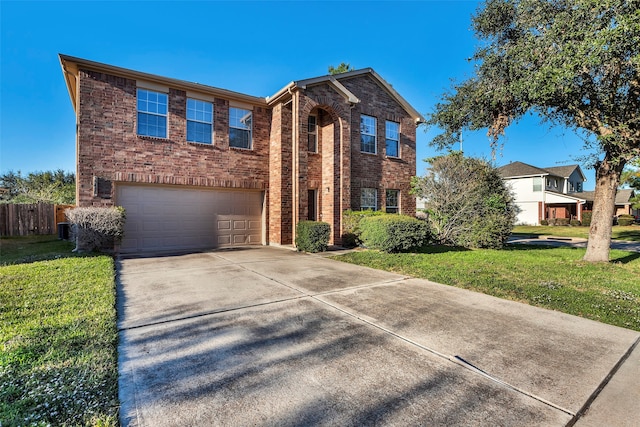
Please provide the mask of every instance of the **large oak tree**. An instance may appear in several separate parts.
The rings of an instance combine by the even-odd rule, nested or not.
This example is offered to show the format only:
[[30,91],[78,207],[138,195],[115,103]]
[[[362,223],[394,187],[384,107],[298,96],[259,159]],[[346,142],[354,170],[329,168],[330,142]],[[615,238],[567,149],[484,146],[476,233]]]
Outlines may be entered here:
[[640,0],[486,0],[472,19],[472,24],[480,43],[472,59],[476,64],[474,76],[458,84],[454,83],[450,92],[446,93],[430,116],[429,123],[437,126],[443,131],[433,139],[432,145],[446,147],[458,142],[462,131],[487,129],[493,147],[508,126],[529,112],[534,112],[551,125],[561,125],[592,136],[585,140],[595,140],[600,155],[594,165],[596,171],[595,198],[588,245],[584,259],[588,261],[608,261],[615,196],[624,166],[640,156]]

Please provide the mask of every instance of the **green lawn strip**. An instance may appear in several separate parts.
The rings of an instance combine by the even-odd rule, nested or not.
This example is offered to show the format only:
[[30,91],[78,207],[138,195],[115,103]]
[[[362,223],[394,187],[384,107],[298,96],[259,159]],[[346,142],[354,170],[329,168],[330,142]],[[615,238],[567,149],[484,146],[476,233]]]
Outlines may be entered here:
[[611,250],[612,263],[589,264],[581,261],[585,249],[513,245],[501,250],[476,250],[468,251],[439,247],[425,247],[421,253],[386,254],[374,251],[355,252],[333,258],[338,260],[385,270],[472,290],[503,298],[560,311],[610,324],[640,331],[640,254]]
[[[533,236],[554,236],[563,237],[588,238],[589,231],[589,227],[579,226],[528,226],[520,225],[514,227],[512,234],[518,236],[518,235]],[[612,233],[612,239],[616,240],[631,241],[640,241],[640,225],[633,225],[629,226],[613,226]]]
[[0,416],[3,425],[117,425],[118,402],[117,391],[117,338],[115,306],[114,267],[112,257],[102,255],[70,256],[70,247],[63,253],[57,244],[53,244],[54,250],[48,255],[39,248],[31,252],[22,248],[19,255],[13,254],[3,244],[3,260],[39,257],[54,257],[50,260],[0,266],[0,315],[2,352],[0,357]]

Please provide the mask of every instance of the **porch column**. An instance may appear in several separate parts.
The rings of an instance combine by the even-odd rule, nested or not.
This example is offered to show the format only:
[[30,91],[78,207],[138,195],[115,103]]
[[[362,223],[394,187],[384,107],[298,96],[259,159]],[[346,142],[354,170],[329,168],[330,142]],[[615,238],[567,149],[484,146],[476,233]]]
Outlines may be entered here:
[[576,211],[577,213],[577,217],[578,221],[582,221],[582,203],[580,202],[576,202],[577,207]]

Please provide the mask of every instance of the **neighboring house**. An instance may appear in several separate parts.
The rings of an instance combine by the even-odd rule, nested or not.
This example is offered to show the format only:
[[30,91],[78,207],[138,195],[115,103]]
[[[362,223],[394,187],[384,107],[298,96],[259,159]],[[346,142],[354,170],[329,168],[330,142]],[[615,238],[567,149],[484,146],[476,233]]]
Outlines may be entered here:
[[578,164],[574,165],[541,168],[520,162],[513,162],[498,168],[498,171],[513,191],[515,196],[515,200],[520,210],[517,219],[517,224],[530,225],[539,225],[541,220],[561,218],[582,220],[582,212],[585,208],[586,199],[583,194],[583,183],[587,180]]
[[291,82],[269,98],[256,97],[227,90],[126,69],[60,54],[63,73],[76,115],[77,141],[77,202],[79,206],[122,206],[126,209],[127,221],[121,248],[123,252],[194,249],[245,244],[268,244],[287,245],[295,242],[295,227],[299,221],[308,219],[325,221],[331,225],[330,243],[341,244],[342,212],[348,209],[377,209],[415,215],[415,198],[409,194],[411,178],[416,172],[416,126],[425,119],[371,68]]
[[[635,193],[633,189],[618,189],[616,194],[615,203],[615,216],[624,215],[622,214],[637,216],[639,215],[638,209],[632,209],[633,202],[629,200],[634,197]],[[586,199],[585,210],[592,210],[595,195],[595,191],[586,191],[580,195]]]

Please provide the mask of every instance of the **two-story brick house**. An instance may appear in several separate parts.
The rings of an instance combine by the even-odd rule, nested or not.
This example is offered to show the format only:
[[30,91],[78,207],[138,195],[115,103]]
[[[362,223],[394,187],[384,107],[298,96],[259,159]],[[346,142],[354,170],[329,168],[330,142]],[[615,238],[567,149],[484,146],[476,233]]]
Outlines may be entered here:
[[127,213],[127,223],[121,248],[123,252],[196,249],[245,244],[292,244],[295,240],[295,227],[299,221],[309,219],[326,221],[331,227],[331,243],[340,244],[342,235],[342,212],[348,209],[380,209],[414,215],[416,199],[409,194],[410,180],[416,169],[416,127],[425,119],[371,68],[291,82],[272,96],[263,98],[67,56],[60,55],[63,73],[76,115],[77,201],[78,206],[124,206]]

